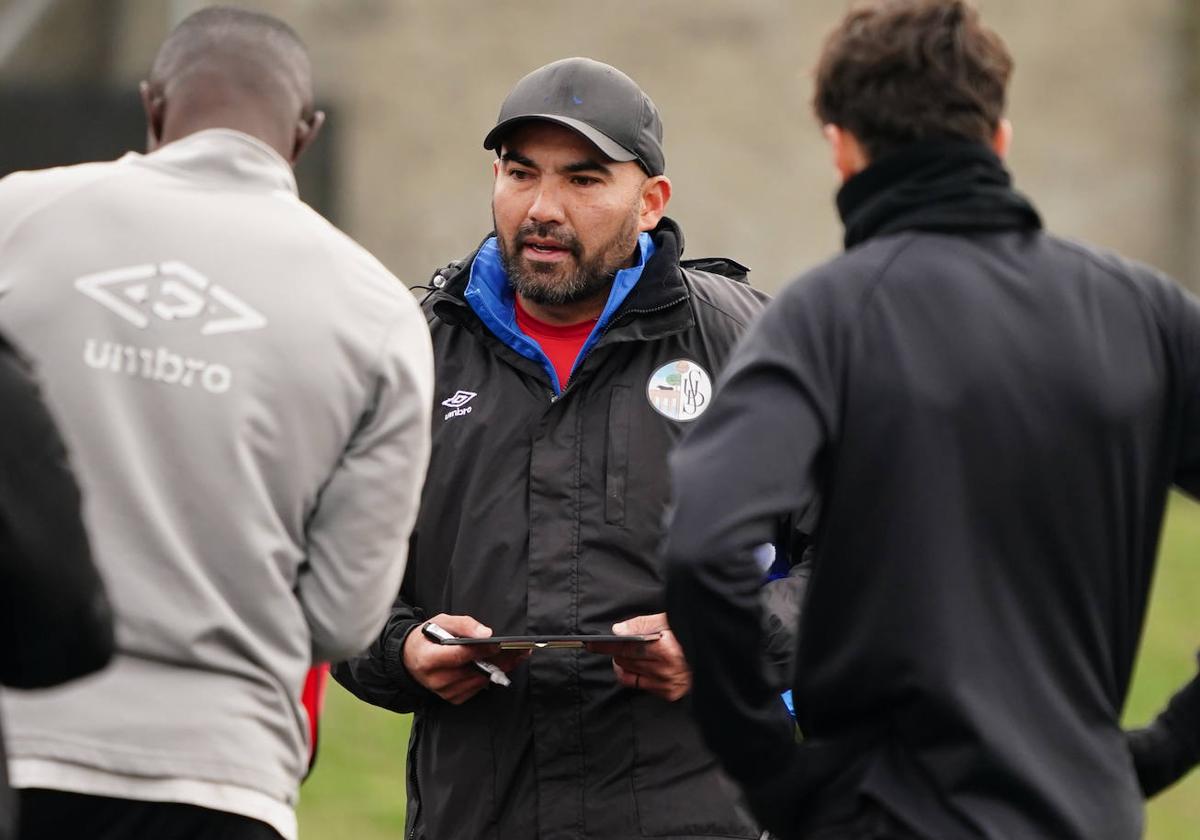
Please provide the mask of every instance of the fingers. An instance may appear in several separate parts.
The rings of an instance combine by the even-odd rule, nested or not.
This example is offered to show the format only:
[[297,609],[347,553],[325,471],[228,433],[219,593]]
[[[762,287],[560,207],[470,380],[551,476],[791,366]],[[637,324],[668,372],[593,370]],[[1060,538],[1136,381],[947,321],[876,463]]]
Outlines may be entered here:
[[647,634],[664,630],[669,627],[665,612],[648,615],[636,616],[613,625],[613,633],[617,635],[628,635]]
[[[625,667],[643,671],[657,667],[667,670],[688,670],[688,666],[681,647],[669,629],[663,629],[661,637],[655,641],[647,643],[622,645],[611,653],[615,661],[619,662]],[[642,663],[641,668],[636,663]]]
[[641,672],[623,667],[614,660],[614,671],[620,684],[631,689],[643,691],[659,697],[669,702],[677,701],[690,691],[691,679],[689,672],[673,672],[665,674]]
[[613,625],[613,633],[620,635],[661,632],[659,640],[644,644],[627,644],[612,652],[614,669],[620,683],[627,687],[648,692],[672,702],[687,694],[691,686],[691,673],[681,648],[668,626],[665,613],[633,617]]
[[[665,612],[647,615],[637,616],[612,625],[612,632],[616,635],[647,635],[655,633],[669,633]],[[657,655],[653,649],[656,642],[609,642],[607,643],[590,643],[585,646],[591,652],[629,659],[652,658]]]
[[[462,645],[441,645],[431,641],[432,650],[425,650],[426,656],[434,658],[433,650],[437,651],[435,665],[450,667],[466,664],[473,660],[487,657],[499,653],[499,648],[494,646]],[[436,624],[456,637],[465,638],[489,638],[492,634],[492,630],[472,617],[464,615],[451,615],[442,613],[431,619],[430,623]]]
[[492,630],[472,617],[465,615],[456,615],[440,614],[431,619],[432,623],[437,624],[455,636],[465,638],[489,638],[492,634]]
[[[458,704],[468,700],[489,683],[488,677],[472,665],[473,660],[498,652],[498,648],[491,646],[480,647],[470,646],[443,645],[429,639],[418,628],[410,632],[405,640],[402,656],[405,667],[413,678],[427,689],[449,702]],[[439,614],[432,621],[455,636],[477,638],[488,638],[492,630],[469,616]]]
[[470,670],[464,670],[459,678],[446,685],[442,690],[436,692],[438,696],[454,705],[460,705],[473,697],[489,684],[489,677],[471,668]]

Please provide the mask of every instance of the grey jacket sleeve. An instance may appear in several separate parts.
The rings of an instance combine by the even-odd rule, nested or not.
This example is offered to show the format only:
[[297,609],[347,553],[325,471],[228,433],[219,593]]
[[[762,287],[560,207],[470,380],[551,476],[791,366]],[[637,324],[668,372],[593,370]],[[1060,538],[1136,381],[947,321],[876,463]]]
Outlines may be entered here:
[[403,647],[409,633],[417,631],[426,618],[421,609],[408,605],[403,590],[394,603],[390,615],[381,632],[366,651],[358,656],[334,665],[332,673],[336,681],[361,700],[398,713],[415,712],[436,696],[417,682],[409,673],[403,663]]
[[378,366],[372,401],[310,516],[307,529],[308,561],[299,578],[297,592],[310,629],[314,661],[338,661],[360,653],[378,633],[405,570],[408,537],[413,527],[429,457],[433,369],[430,337],[414,301],[391,331]]
[[0,684],[24,688],[51,686],[99,670],[110,660],[114,646],[112,614],[99,574],[93,564],[81,513],[81,496],[67,460],[65,447],[27,367],[0,337],[0,495],[0,636],[5,640],[0,652]]

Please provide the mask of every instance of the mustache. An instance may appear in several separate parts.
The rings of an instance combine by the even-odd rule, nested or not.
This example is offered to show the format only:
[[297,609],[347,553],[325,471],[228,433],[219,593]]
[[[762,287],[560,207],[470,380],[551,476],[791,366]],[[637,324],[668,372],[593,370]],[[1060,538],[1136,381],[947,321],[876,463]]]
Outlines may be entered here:
[[553,241],[557,245],[571,252],[574,256],[579,257],[582,252],[581,244],[576,236],[559,230],[557,225],[526,223],[519,228],[514,237],[514,244],[516,249],[520,249],[530,237]]

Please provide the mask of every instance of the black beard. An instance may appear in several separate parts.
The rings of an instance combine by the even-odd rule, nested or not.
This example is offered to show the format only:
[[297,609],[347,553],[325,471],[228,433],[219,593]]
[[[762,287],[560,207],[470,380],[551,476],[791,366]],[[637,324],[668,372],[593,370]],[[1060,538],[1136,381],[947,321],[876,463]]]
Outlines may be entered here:
[[[512,289],[523,298],[537,305],[549,306],[572,304],[598,297],[609,287],[617,271],[627,266],[637,243],[636,214],[631,214],[626,223],[613,239],[606,243],[592,257],[585,257],[577,237],[563,234],[555,225],[528,223],[519,228],[510,247],[501,236],[497,236],[501,258]],[[574,256],[574,270],[566,266],[524,262],[519,256],[526,239],[533,236],[553,240]]]

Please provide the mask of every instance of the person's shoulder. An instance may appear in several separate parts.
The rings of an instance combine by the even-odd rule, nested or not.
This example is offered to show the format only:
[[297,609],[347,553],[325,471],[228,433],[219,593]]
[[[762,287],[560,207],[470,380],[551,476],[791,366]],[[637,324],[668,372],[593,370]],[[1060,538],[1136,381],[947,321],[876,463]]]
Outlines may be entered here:
[[1115,278],[1141,286],[1158,287],[1163,284],[1176,285],[1166,274],[1147,264],[1124,256],[1114,250],[1108,249],[1080,240],[1044,233],[1043,237],[1049,249],[1060,259],[1065,262],[1072,261],[1088,265]]
[[0,178],[0,236],[15,229],[22,221],[53,206],[65,198],[87,187],[125,171],[118,160],[78,164],[38,170],[17,171]]
[[463,256],[451,260],[433,270],[429,276],[426,285],[419,287],[427,292],[421,302],[421,308],[431,329],[455,329],[460,325],[457,319],[446,320],[439,315],[439,309],[445,310],[440,304],[450,301],[460,305],[471,277],[472,267],[481,250],[486,246],[493,234],[487,234],[479,244]]
[[881,280],[901,255],[910,250],[916,239],[910,235],[898,235],[871,240],[834,256],[796,275],[784,285],[777,298],[779,308],[841,308],[857,306]]
[[97,179],[121,170],[121,160],[90,162],[33,170],[21,170],[10,173],[0,178],[0,193],[6,194],[16,192],[34,193],[66,188],[89,183]]
[[[1175,323],[1182,312],[1190,320],[1194,319],[1200,304],[1196,297],[1168,274],[1148,264],[1125,256],[1115,251],[1079,240],[1045,234],[1046,245],[1051,250],[1053,263],[1059,275],[1081,274],[1099,276],[1121,288],[1130,296],[1146,305],[1163,327]],[[1071,271],[1072,264],[1086,271]]]
[[680,261],[680,269],[690,293],[698,304],[697,309],[701,317],[708,315],[715,318],[727,320],[740,327],[746,326],[764,309],[769,299],[768,295],[750,285],[748,277],[750,269],[729,258],[716,257]]
[[410,290],[400,279],[366,248],[304,202],[295,201],[296,213],[309,228],[309,241],[324,253],[339,281],[337,287],[338,295],[349,295],[364,299],[369,303],[388,307],[389,312],[403,311],[410,314],[419,312],[419,308]]

